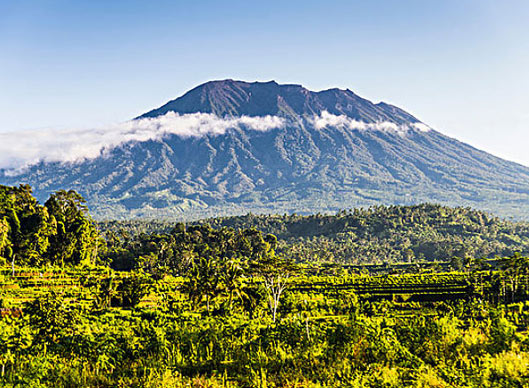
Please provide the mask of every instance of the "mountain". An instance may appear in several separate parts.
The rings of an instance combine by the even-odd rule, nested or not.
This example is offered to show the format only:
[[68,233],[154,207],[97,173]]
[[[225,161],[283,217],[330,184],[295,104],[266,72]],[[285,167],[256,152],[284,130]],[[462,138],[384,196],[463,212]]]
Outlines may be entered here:
[[[82,193],[97,218],[156,217],[186,219],[249,213],[301,213],[334,212],[340,209],[377,204],[409,204],[429,202],[476,207],[509,217],[529,219],[529,168],[490,155],[432,129],[404,110],[383,102],[375,104],[348,90],[335,89],[313,92],[299,85],[281,85],[274,82],[248,82],[225,80],[205,83],[160,107],[133,120],[139,126],[148,124],[158,130],[143,140],[134,140],[106,149],[99,157],[70,162],[41,162],[20,172],[0,171],[0,183],[5,184],[30,183],[38,198],[45,199],[51,191],[70,187]],[[192,132],[185,125],[195,126]]]

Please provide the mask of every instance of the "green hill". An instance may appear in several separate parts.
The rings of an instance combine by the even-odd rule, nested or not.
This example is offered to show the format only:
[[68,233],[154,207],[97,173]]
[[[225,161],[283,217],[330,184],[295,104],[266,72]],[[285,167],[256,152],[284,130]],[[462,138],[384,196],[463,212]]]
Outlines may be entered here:
[[[516,252],[529,253],[529,223],[506,221],[485,212],[460,207],[454,208],[432,204],[422,204],[414,206],[379,206],[340,212],[335,215],[254,215],[214,218],[198,221],[192,224],[209,224],[215,228],[228,227],[238,229],[255,228],[266,234],[275,234],[278,239],[278,252],[292,257],[298,261],[307,262],[327,261],[350,264],[394,263],[447,260],[453,257],[480,257],[509,256]],[[98,224],[101,230],[134,235],[142,233],[160,233],[169,232],[175,224],[167,222],[138,220],[123,222],[102,222]]]

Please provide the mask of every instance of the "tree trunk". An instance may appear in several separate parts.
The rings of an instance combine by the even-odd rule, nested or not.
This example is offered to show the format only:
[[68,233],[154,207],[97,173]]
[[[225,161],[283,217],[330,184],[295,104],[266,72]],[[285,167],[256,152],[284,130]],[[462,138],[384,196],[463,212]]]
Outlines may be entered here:
[[15,258],[16,254],[13,254],[12,259],[12,264],[11,262],[12,270],[12,275],[14,278],[15,274]]

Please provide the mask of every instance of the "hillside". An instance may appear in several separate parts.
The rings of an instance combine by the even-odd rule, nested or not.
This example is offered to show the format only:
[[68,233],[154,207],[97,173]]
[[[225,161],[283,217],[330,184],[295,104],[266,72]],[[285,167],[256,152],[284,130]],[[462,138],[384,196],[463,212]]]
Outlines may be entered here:
[[425,202],[433,202],[456,206],[470,206],[517,219],[529,219],[529,168],[493,156],[442,134],[401,109],[385,103],[372,103],[349,90],[333,89],[314,93],[299,85],[280,85],[274,82],[248,82],[226,80],[205,83],[159,108],[148,112],[128,124],[132,129],[150,127],[144,140],[129,141],[103,150],[99,157],[69,162],[41,162],[23,171],[0,171],[0,184],[29,183],[41,201],[58,188],[74,189],[85,197],[94,216],[99,219],[129,218],[134,217],[194,220],[206,217],[252,213],[296,213],[335,212],[341,209],[380,204],[410,205]]
[[[505,221],[486,213],[465,208],[453,208],[429,204],[415,206],[378,206],[364,210],[342,211],[335,215],[252,215],[206,219],[190,224],[209,225],[216,229],[226,227],[238,230],[254,228],[266,234],[274,234],[278,239],[278,252],[301,262],[315,262],[328,261],[346,264],[412,263],[419,261],[445,261],[455,257],[492,258],[496,256],[510,256],[517,252],[529,254],[529,224]],[[132,221],[120,222],[98,222],[98,228],[103,231],[132,238],[130,246],[144,246],[149,240],[142,240],[141,233],[169,233],[175,225],[169,222]]]

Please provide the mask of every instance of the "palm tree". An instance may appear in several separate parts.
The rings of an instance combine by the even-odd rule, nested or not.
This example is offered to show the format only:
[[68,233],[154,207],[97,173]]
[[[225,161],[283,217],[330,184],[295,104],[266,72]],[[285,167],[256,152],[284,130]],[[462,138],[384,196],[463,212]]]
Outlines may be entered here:
[[207,311],[209,315],[212,300],[218,295],[221,288],[220,275],[217,261],[214,257],[210,256],[208,257],[202,257],[196,260],[192,268],[189,273],[188,278],[184,287],[184,292],[186,292],[195,306],[205,298]]
[[237,259],[231,259],[226,262],[223,269],[222,276],[222,281],[225,288],[229,295],[229,310],[231,311],[233,300],[235,295],[242,299],[242,275],[244,274],[244,270],[242,266],[241,261]]

